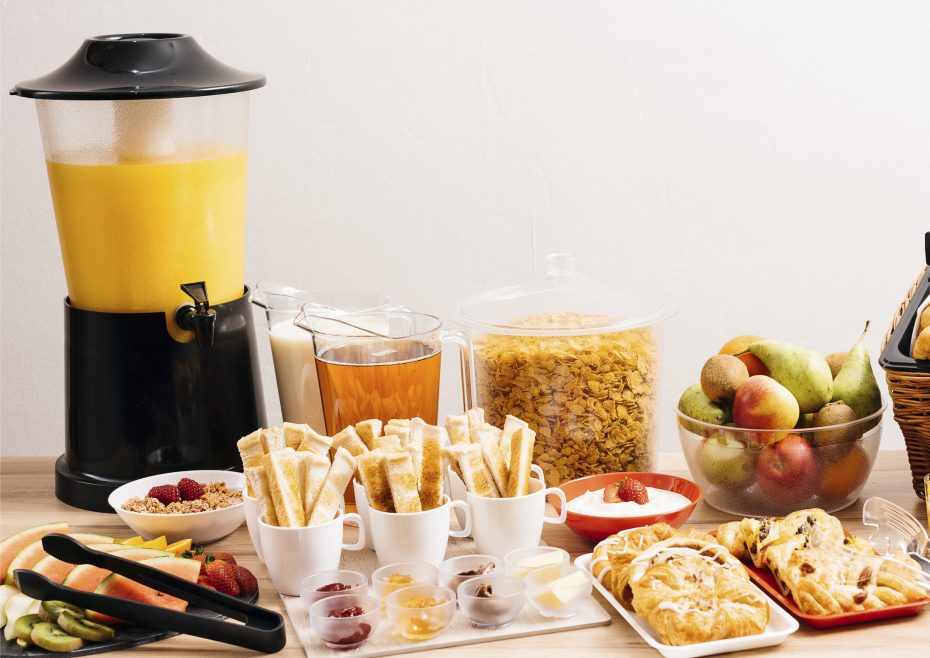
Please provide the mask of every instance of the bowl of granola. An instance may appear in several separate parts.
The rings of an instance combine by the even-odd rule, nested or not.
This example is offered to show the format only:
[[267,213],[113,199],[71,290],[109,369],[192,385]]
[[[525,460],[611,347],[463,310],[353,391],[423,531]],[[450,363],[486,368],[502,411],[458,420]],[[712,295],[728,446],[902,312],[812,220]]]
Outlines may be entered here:
[[222,470],[197,470],[160,474],[132,481],[114,490],[107,501],[116,513],[133,531],[147,540],[164,535],[170,543],[188,537],[200,544],[217,541],[236,530],[245,520],[243,500],[244,477],[242,473]]

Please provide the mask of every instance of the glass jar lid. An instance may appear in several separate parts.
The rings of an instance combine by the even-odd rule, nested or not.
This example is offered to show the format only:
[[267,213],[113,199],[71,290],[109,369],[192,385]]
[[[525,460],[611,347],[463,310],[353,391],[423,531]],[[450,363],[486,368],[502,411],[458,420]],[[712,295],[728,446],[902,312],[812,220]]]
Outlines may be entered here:
[[671,301],[657,295],[635,290],[614,290],[576,271],[574,255],[557,252],[546,257],[547,267],[544,274],[528,284],[506,287],[479,293],[461,302],[458,307],[458,314],[462,322],[471,328],[485,332],[524,335],[573,335],[602,333],[628,330],[650,325],[669,317],[676,309]]

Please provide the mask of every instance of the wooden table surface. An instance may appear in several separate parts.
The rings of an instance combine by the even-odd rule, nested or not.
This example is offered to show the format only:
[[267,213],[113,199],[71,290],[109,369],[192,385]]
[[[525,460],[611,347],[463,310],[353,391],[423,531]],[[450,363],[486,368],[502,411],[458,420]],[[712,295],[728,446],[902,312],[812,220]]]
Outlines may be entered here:
[[[0,458],[0,537],[38,524],[61,520],[82,531],[122,537],[133,535],[115,515],[75,510],[54,497],[53,457]],[[930,612],[924,611],[920,616],[856,627],[823,631],[808,629],[804,625],[780,647],[740,653],[740,656],[771,654],[779,651],[794,658],[834,656],[874,656],[882,652],[895,657],[927,655],[930,630]],[[576,658],[580,649],[588,656],[658,656],[599,595],[594,593],[612,616],[609,626],[474,645],[464,648],[417,652],[424,657],[462,655],[478,658],[510,658],[513,654]],[[882,496],[899,504],[923,521],[927,518],[925,507],[912,491],[906,456],[902,451],[887,451],[880,454],[870,479],[858,503],[838,513],[846,528],[855,533],[861,531],[861,501],[870,496]],[[120,652],[110,652],[110,656],[244,656],[257,654],[222,644],[190,637],[178,637]],[[258,604],[283,613],[282,604],[263,566],[257,559],[244,524],[237,532],[211,546],[218,550],[228,550],[258,578],[261,595]],[[547,525],[543,536],[546,543],[566,548],[574,557],[590,551],[592,546],[563,526]],[[733,518],[702,503],[696,509],[688,523],[702,529],[710,529]],[[688,476],[681,454],[663,454],[660,460],[660,471]],[[304,653],[289,621],[287,646],[279,655],[297,658]]]

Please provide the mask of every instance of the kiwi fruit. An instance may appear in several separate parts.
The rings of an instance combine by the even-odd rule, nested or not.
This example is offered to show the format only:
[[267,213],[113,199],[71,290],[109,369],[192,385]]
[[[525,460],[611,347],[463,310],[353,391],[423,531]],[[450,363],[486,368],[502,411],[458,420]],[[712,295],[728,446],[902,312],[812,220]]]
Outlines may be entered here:
[[84,617],[85,611],[79,607],[69,603],[57,600],[42,601],[38,614],[42,621],[51,622],[57,622],[58,617],[63,610],[68,610],[80,617]]
[[701,372],[700,381],[702,391],[711,400],[718,403],[733,399],[739,386],[749,378],[748,370],[745,364],[738,358],[732,355],[720,354],[713,356],[705,362]]
[[83,640],[94,642],[102,642],[107,641],[113,638],[115,634],[114,629],[108,626],[90,621],[76,614],[69,610],[62,610],[58,618],[58,625],[67,633]]
[[83,640],[67,633],[57,624],[50,622],[39,622],[32,629],[31,638],[32,642],[38,646],[51,652],[71,652],[82,648],[84,644]]
[[14,627],[14,632],[16,637],[27,641],[30,639],[32,630],[35,625],[41,622],[41,620],[38,614],[28,614],[30,615],[25,615],[16,620]]
[[15,642],[20,648],[24,650],[31,646],[33,642],[26,640],[21,639],[23,638],[15,638]]
[[[861,435],[861,428],[857,426],[838,427],[821,431],[811,432],[811,438],[816,446],[822,448],[830,448],[823,454],[829,459],[834,460],[845,456],[852,448]],[[857,419],[855,412],[846,404],[841,399],[827,404],[814,415],[813,428],[820,428],[851,423]]]
[[848,355],[848,352],[835,352],[827,355],[825,358],[830,368],[832,376],[835,379],[837,375],[844,365]]

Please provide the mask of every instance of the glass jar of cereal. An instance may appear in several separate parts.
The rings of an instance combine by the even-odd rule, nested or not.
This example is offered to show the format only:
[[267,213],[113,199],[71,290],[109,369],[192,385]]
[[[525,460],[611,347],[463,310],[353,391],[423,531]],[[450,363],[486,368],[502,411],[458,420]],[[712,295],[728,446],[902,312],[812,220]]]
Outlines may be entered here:
[[574,258],[568,254],[549,255],[545,276],[529,285],[499,289],[474,296],[459,304],[459,315],[473,342],[477,403],[484,408],[487,422],[500,427],[508,414],[523,419],[536,432],[535,461],[544,470],[549,486],[582,476],[607,472],[653,470],[656,443],[656,408],[662,323],[674,311],[671,303],[646,294],[615,292],[574,271]]

